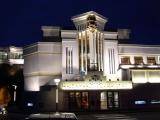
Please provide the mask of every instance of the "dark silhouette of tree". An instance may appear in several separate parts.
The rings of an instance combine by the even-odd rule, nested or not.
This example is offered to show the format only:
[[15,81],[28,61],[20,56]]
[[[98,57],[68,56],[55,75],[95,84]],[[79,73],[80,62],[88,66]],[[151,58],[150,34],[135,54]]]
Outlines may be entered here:
[[[3,86],[8,87],[11,98],[10,106],[12,104],[14,104],[12,103],[16,104],[20,103],[22,101],[22,97],[24,86],[23,68],[23,66],[21,65],[16,65],[4,64],[0,64],[0,85]],[[14,93],[15,89],[13,85],[17,86],[16,92],[17,94],[16,102],[14,103],[13,100]]]

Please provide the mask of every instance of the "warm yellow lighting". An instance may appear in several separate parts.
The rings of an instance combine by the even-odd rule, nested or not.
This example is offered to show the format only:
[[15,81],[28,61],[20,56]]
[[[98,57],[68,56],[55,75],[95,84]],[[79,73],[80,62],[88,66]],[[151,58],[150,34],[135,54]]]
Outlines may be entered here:
[[18,50],[16,48],[12,47],[10,49],[11,52],[16,52]]
[[160,71],[154,71],[156,70],[152,71],[151,70],[149,71],[148,72],[148,77],[149,75],[148,82],[151,83],[160,83]]
[[120,65],[121,68],[126,69],[135,67],[135,65]]
[[146,75],[144,70],[133,70],[132,73],[132,79],[133,83],[147,83],[147,80]]
[[132,79],[133,83],[148,83],[146,82],[153,83],[160,83],[160,70],[132,70]]
[[62,83],[61,81],[60,88],[63,90],[105,90],[120,89],[132,89],[132,82],[130,81],[63,81]]

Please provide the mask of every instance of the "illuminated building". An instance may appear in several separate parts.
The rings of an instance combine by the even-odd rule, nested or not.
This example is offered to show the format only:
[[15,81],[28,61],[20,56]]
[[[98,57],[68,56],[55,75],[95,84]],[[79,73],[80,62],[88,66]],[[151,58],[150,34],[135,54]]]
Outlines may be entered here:
[[55,91],[56,85],[53,79],[60,79],[59,88],[59,110],[75,110],[79,111],[88,110],[101,110],[120,109],[139,108],[148,104],[152,106],[151,104],[157,105],[160,101],[160,97],[157,93],[152,96],[146,97],[142,95],[143,91],[137,92],[140,86],[150,86],[159,85],[160,81],[160,51],[160,47],[155,45],[122,44],[118,42],[129,37],[129,30],[125,29],[114,31],[105,31],[104,29],[108,20],[104,17],[95,12],[91,11],[71,18],[77,30],[65,30],[59,27],[47,26],[42,26],[43,35],[44,37],[42,41],[35,43],[24,48],[24,65],[25,87],[26,95],[33,97],[26,97],[26,105],[31,109],[35,108],[41,110],[55,110]]
[[21,47],[17,47],[12,46],[3,48],[1,46],[0,51],[0,64],[4,63],[8,64],[12,64],[10,65],[15,64],[23,65],[24,62],[23,57],[23,49]]

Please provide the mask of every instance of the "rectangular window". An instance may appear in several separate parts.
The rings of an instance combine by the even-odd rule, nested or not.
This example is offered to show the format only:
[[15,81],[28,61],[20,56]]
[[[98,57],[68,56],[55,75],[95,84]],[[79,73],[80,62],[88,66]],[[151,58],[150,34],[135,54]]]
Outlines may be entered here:
[[7,60],[8,57],[7,52],[0,52],[0,59],[3,60]]
[[151,64],[155,65],[156,63],[155,57],[147,57],[147,64]]
[[121,64],[131,64],[130,61],[130,57],[126,56],[124,57],[122,57],[121,60]]
[[73,74],[73,49],[70,47],[66,47],[66,73],[69,74]]
[[134,57],[135,64],[143,64],[143,57]]

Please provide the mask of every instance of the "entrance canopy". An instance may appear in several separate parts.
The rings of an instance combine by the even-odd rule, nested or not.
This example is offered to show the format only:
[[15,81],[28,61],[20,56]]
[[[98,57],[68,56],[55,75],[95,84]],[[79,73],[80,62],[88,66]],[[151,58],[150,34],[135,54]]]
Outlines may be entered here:
[[133,83],[160,83],[160,70],[158,69],[131,69],[132,73],[132,79]]

